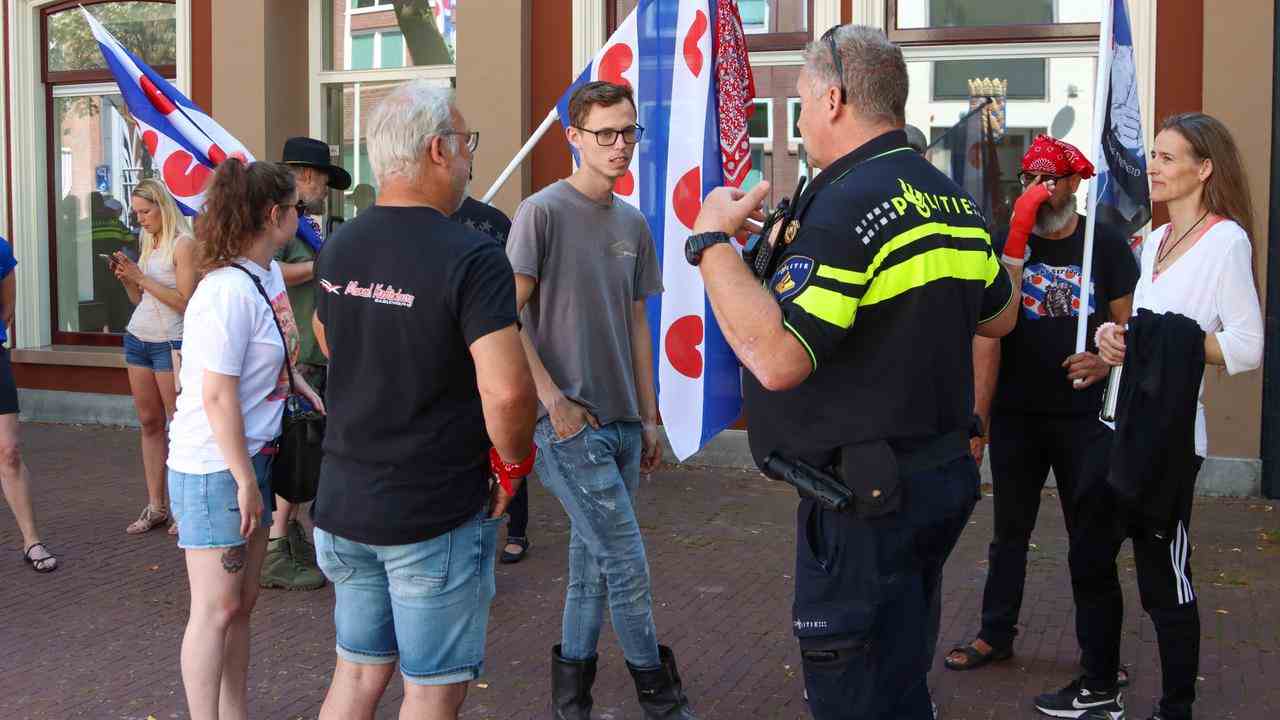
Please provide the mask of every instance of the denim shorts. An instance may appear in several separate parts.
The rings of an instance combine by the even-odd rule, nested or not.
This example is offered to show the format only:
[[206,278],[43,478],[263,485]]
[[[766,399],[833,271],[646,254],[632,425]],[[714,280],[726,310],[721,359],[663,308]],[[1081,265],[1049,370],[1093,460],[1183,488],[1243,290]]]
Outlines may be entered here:
[[[237,498],[237,486],[231,472],[227,470],[206,474],[188,474],[169,468],[167,479],[173,514],[177,522],[179,534],[178,547],[185,549],[205,549],[234,547],[246,544],[246,540],[240,533],[241,518]],[[274,497],[270,485],[271,455],[259,453],[252,461],[263,503],[260,527],[270,527],[274,508]]]
[[173,367],[171,350],[181,350],[181,340],[158,342],[146,342],[129,333],[125,334],[124,341],[125,360],[128,365],[150,369],[156,372],[173,372]]
[[485,512],[447,533],[419,543],[390,546],[370,545],[351,541],[316,528],[314,535],[319,567],[335,587],[336,652],[344,661],[360,664],[390,664],[399,659],[399,668],[406,681],[420,685],[445,685],[471,681],[482,675],[489,608],[495,593],[494,564],[497,528],[502,518],[490,519]]

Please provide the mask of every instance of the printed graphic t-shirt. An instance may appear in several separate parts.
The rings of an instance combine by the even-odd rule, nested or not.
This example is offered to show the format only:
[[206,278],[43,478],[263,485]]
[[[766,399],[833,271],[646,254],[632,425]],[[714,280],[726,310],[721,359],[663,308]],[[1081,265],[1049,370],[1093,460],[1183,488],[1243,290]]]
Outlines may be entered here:
[[250,457],[280,434],[283,411],[289,388],[284,352],[276,322],[277,318],[288,340],[290,355],[297,358],[298,335],[279,266],[273,260],[268,269],[242,258],[235,262],[255,274],[272,300],[270,308],[248,275],[233,267],[220,268],[206,275],[198,284],[184,315],[183,361],[180,372],[181,391],[177,398],[176,411],[170,427],[169,467],[188,474],[208,474],[226,469],[230,466],[215,443],[202,398],[204,370],[239,378],[239,397]]
[[[1059,240],[1048,240],[1033,234],[1029,240],[1030,256],[1023,271],[1021,310],[1015,329],[1001,340],[1001,361],[993,408],[1002,412],[1036,414],[1097,414],[1100,410],[1105,378],[1082,390],[1075,390],[1062,363],[1074,353],[1080,306],[1086,217],[1080,216],[1073,235]],[[1092,336],[1099,325],[1110,320],[1109,302],[1133,293],[1138,280],[1138,266],[1125,236],[1116,227],[1100,223],[1096,226],[1086,350],[1097,353]],[[1007,236],[1005,232],[992,245],[1003,248]]]
[[328,414],[320,482],[312,513],[318,527],[349,540],[376,545],[402,545],[434,538],[468,521],[483,508],[488,492],[488,439],[469,345],[516,322],[513,272],[500,247],[489,237],[457,223],[432,208],[373,206],[360,214],[326,242],[317,261],[317,310],[331,354],[326,399]]

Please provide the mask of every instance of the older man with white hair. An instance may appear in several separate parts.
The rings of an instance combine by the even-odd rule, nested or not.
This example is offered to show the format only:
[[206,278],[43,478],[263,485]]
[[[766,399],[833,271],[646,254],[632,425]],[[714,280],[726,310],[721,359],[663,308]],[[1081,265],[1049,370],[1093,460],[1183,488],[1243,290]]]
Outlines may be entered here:
[[[319,717],[327,719],[371,718],[398,662],[405,683],[401,718],[456,718],[470,682],[482,673],[489,606],[493,597],[496,527],[515,489],[531,468],[536,396],[516,325],[514,276],[502,249],[486,235],[449,220],[465,196],[478,138],[454,105],[451,92],[416,81],[396,89],[375,109],[368,127],[369,157],[381,189],[377,202],[326,243],[317,261],[316,336],[330,359],[327,398],[330,407],[319,490],[313,509],[318,562],[336,591],[337,670]],[[501,481],[490,486],[491,470]]]

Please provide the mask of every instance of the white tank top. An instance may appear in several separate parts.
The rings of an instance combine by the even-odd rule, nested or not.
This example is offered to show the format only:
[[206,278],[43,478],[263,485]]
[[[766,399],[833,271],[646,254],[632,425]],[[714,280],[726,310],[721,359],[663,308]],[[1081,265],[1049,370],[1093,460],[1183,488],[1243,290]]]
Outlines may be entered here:
[[[183,318],[181,314],[143,290],[141,301],[133,313],[126,330],[144,342],[158,342],[181,341],[183,331]],[[176,288],[176,273],[172,255],[166,259],[158,252],[151,252],[145,265],[140,268],[145,276],[169,288]]]

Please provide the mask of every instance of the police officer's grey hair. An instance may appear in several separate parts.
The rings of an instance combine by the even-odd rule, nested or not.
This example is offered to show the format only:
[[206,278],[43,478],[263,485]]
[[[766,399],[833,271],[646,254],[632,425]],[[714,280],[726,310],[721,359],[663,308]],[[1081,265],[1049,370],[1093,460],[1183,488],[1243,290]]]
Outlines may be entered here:
[[[860,25],[842,25],[835,32],[834,37],[843,67],[843,85],[846,90],[848,103],[857,113],[870,120],[878,120],[901,126],[905,121],[905,108],[909,86],[906,64],[901,49],[890,41],[881,29]],[[831,86],[839,87],[841,82],[831,57],[830,44],[822,39],[809,43],[804,52],[805,65],[816,82],[822,85],[815,90],[822,91]]]
[[[367,141],[370,165],[380,185],[386,178],[397,177],[407,180],[415,180],[419,173],[424,152],[433,138],[452,129],[452,113],[455,106],[453,90],[418,80],[401,85],[385,97],[373,111],[367,127]],[[450,135],[444,137],[450,152],[458,153],[460,136]]]

